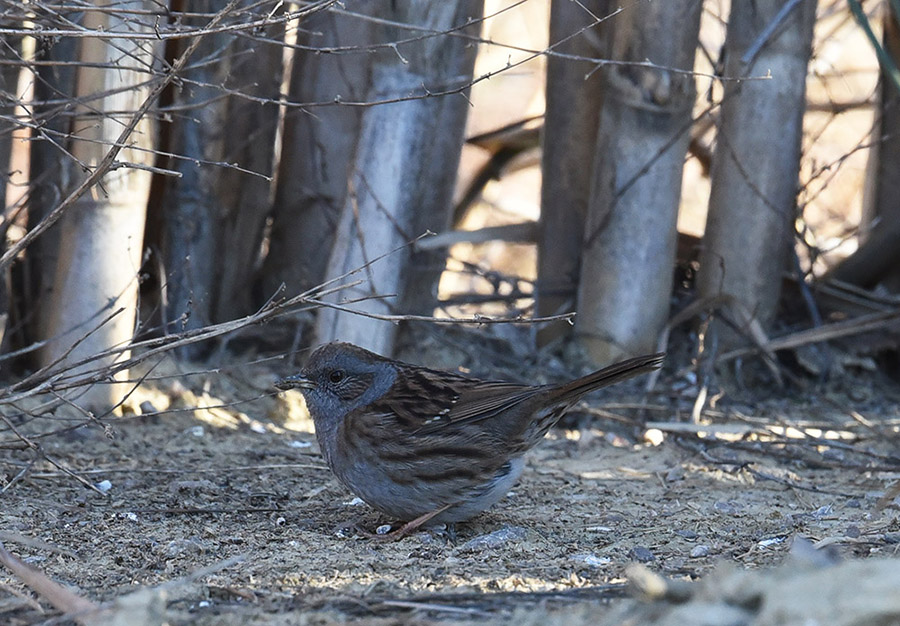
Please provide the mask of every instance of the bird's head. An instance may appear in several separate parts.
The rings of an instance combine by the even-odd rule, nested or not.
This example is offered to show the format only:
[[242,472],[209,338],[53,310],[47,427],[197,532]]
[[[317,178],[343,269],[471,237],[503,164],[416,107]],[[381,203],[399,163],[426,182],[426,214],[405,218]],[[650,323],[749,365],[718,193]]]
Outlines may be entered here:
[[279,390],[299,389],[306,399],[307,406],[318,430],[336,428],[348,413],[360,407],[368,405],[382,396],[390,388],[397,376],[397,371],[390,360],[348,343],[334,342],[323,345],[312,354],[304,368],[297,374],[279,380],[274,384]]

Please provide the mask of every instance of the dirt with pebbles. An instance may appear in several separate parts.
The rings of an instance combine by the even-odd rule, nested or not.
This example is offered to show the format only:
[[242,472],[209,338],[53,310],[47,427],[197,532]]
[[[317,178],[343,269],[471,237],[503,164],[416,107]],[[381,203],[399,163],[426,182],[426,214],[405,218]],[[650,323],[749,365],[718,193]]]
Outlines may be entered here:
[[[670,581],[694,581],[727,564],[744,573],[792,563],[786,557],[799,536],[842,561],[895,556],[900,547],[900,502],[890,490],[900,477],[898,392],[893,384],[870,374],[847,373],[842,384],[724,396],[694,425],[688,419],[697,391],[668,369],[648,396],[636,380],[593,397],[531,453],[521,482],[492,510],[456,528],[416,533],[397,542],[378,541],[346,527],[350,521],[369,531],[390,522],[358,501],[334,480],[321,459],[300,395],[273,393],[271,383],[284,367],[260,363],[195,374],[168,361],[160,365],[128,402],[126,415],[110,420],[107,432],[95,426],[42,440],[46,456],[96,487],[94,491],[29,450],[0,449],[0,488],[13,483],[0,497],[0,540],[9,551],[84,597],[117,611],[124,598],[149,598],[127,620],[135,624],[292,624],[446,622],[591,623],[651,605],[626,599],[627,569],[637,562]],[[0,622],[15,625],[41,623],[58,614],[18,578],[0,567]],[[60,412],[20,422],[25,433],[47,431],[74,417]],[[653,623],[647,614],[634,623]]]

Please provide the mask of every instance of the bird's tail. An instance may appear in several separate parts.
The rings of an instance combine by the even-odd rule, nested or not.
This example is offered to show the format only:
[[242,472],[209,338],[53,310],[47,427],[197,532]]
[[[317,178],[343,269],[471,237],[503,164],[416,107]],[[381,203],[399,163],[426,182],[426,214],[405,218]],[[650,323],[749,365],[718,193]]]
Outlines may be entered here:
[[559,400],[569,400],[573,401],[587,393],[628,379],[659,368],[664,361],[665,353],[639,356],[619,362],[575,380],[558,388]]

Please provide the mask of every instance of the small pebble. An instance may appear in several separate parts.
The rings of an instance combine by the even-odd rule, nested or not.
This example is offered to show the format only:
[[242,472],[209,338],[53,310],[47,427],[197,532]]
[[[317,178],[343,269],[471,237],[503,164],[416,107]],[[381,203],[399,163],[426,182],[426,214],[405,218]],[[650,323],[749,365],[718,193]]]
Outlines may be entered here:
[[575,554],[570,557],[571,560],[580,563],[582,563],[591,567],[601,567],[611,563],[611,559],[607,557],[599,557],[593,554]]
[[375,529],[375,533],[379,535],[385,535],[389,533],[392,529],[392,525],[388,524],[384,524],[379,526]]
[[104,480],[99,482],[94,485],[97,489],[106,494],[112,487],[112,483],[108,480]]
[[757,545],[761,548],[764,548],[783,543],[786,539],[786,537],[774,537],[772,538],[764,539],[759,541]]
[[833,512],[833,506],[829,504],[830,505],[825,505],[819,508],[811,514],[814,520],[819,520],[831,516]]
[[854,525],[849,525],[846,530],[844,534],[848,537],[853,538],[857,538],[861,536],[861,532],[858,526]]
[[709,555],[710,549],[707,545],[700,544],[693,547],[690,553],[690,558],[700,558],[705,557]]
[[293,440],[288,443],[288,447],[301,449],[304,448],[308,448],[312,446],[312,443],[310,442],[295,440]]
[[640,562],[649,562],[655,560],[654,554],[647,548],[643,546],[634,546],[630,551],[629,556],[633,559]]
[[364,505],[365,503],[362,499],[358,497],[354,497],[352,500],[345,502],[344,503],[345,506],[357,506]]
[[166,558],[173,559],[185,555],[194,555],[201,554],[205,551],[203,545],[196,541],[189,539],[180,539],[170,541],[167,545],[164,553]]
[[267,431],[265,425],[258,421],[254,421],[250,423],[250,430],[258,434],[265,434]]
[[187,432],[193,436],[198,437],[202,437],[206,434],[203,426],[197,425],[189,428]]
[[662,566],[664,570],[680,576],[683,572],[686,566],[686,558],[674,556],[671,558],[667,558],[665,562]]
[[464,544],[461,548],[462,551],[475,551],[494,548],[501,546],[511,541],[525,539],[527,532],[523,527],[506,526],[493,532],[473,538]]
[[643,435],[644,441],[654,446],[658,446],[662,444],[665,438],[665,434],[660,430],[655,428],[651,428],[646,430]]
[[697,538],[699,534],[695,531],[690,529],[679,529],[674,531],[676,535],[689,540],[693,540]]
[[143,401],[139,406],[142,415],[145,415],[158,412],[154,405],[149,401]]
[[590,526],[585,529],[586,532],[601,532],[603,533],[608,532],[612,532],[614,529],[608,526]]

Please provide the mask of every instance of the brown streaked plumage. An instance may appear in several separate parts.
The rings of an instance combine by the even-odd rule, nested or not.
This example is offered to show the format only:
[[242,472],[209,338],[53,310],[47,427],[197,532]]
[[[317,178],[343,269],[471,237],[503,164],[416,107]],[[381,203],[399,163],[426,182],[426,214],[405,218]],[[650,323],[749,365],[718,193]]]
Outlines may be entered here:
[[624,361],[565,384],[532,386],[496,381],[486,381],[391,360],[350,344],[335,342],[317,348],[301,372],[276,383],[279,389],[299,388],[306,398],[324,458],[339,480],[369,505],[395,518],[433,523],[464,521],[490,507],[512,487],[523,469],[525,452],[538,443],[552,425],[586,393],[660,367],[665,354],[647,355]]

